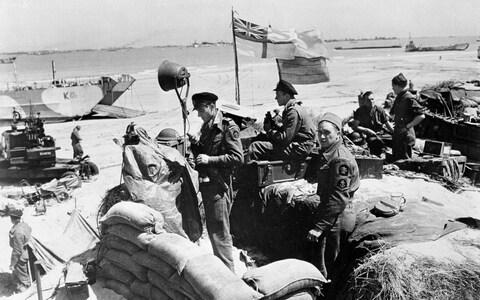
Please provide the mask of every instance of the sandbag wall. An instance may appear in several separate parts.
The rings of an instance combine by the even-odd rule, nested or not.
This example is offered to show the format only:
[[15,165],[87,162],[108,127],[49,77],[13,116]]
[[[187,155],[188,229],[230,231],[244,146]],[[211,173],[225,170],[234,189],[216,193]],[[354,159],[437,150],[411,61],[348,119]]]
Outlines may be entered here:
[[216,257],[212,254],[206,253],[196,245],[187,239],[175,233],[166,232],[162,214],[141,203],[123,201],[114,205],[101,220],[101,244],[97,261],[98,265],[97,278],[107,287],[122,295],[127,299],[235,299],[260,299],[263,295],[255,291],[233,273]]

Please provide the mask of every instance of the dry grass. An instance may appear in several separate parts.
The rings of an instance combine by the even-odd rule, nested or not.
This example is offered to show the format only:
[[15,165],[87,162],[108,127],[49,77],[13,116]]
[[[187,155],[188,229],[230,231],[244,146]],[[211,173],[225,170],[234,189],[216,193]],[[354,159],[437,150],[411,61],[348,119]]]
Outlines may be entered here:
[[457,264],[446,261],[440,261],[425,257],[416,256],[408,254],[398,256],[389,251],[383,250],[376,254],[368,257],[355,269],[349,282],[347,294],[354,299],[381,299],[385,300],[428,299],[476,299],[480,293],[480,263],[468,260],[461,264]]

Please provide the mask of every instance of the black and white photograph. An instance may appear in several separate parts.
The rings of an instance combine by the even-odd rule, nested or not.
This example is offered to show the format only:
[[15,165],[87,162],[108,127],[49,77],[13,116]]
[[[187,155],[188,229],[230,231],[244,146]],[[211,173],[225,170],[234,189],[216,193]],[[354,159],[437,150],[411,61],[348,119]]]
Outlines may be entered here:
[[480,2],[473,0],[294,0],[183,0],[0,0],[0,300],[288,300],[480,300]]

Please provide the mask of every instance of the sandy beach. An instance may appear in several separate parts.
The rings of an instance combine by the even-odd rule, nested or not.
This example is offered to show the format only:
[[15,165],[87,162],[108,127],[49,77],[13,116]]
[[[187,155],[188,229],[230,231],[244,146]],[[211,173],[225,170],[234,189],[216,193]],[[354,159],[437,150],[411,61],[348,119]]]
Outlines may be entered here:
[[[85,182],[81,188],[75,191],[72,198],[66,202],[48,207],[47,214],[42,216],[34,216],[33,207],[26,207],[24,220],[32,226],[34,235],[40,238],[52,238],[60,234],[69,217],[68,213],[77,207],[88,221],[95,226],[98,206],[106,191],[120,183],[122,149],[113,142],[114,138],[121,139],[128,124],[133,122],[147,130],[151,137],[155,137],[162,128],[171,127],[182,132],[181,112],[175,93],[171,91],[167,93],[160,90],[155,73],[149,73],[141,76],[134,85],[134,89],[140,90],[149,96],[144,99],[138,99],[145,109],[153,112],[134,119],[109,119],[85,120],[45,125],[46,133],[55,137],[57,146],[62,147],[57,152],[57,157],[71,158],[73,152],[70,143],[70,134],[75,124],[80,124],[84,150],[100,168],[100,174],[95,181]],[[329,111],[336,113],[343,117],[351,113],[357,106],[357,94],[361,91],[371,90],[375,93],[377,104],[382,104],[386,94],[391,91],[390,79],[400,72],[413,82],[416,88],[446,80],[454,79],[465,80],[480,79],[480,61],[476,57],[476,45],[472,45],[467,51],[442,53],[436,52],[415,54],[407,53],[393,57],[387,56],[343,57],[341,52],[334,52],[328,64],[331,78],[330,82],[313,85],[295,86],[299,94],[297,98],[316,115]],[[278,79],[276,67],[274,61],[240,65],[240,82],[242,102],[255,118],[262,120],[266,111],[276,107],[273,89]],[[191,68],[191,94],[202,91],[210,91],[216,93],[223,102],[234,102],[234,74],[233,67]],[[361,182],[364,188],[374,189],[378,185],[386,193],[393,191],[400,191],[417,198],[425,192],[425,183],[421,180],[397,179],[387,175],[382,181],[366,180]],[[9,217],[0,217],[0,275],[9,273],[10,249],[8,242],[8,232],[11,226]],[[473,217],[480,218],[480,192],[466,192],[458,195],[459,211],[457,215],[468,213]],[[202,122],[194,112],[189,115],[189,132],[197,132]],[[429,186],[430,197],[440,198],[452,194],[445,189]],[[116,105],[135,106],[139,103],[132,103],[132,98],[122,99]],[[1,183],[0,191],[9,188],[10,184]],[[189,96],[188,106],[191,110],[191,100]]]

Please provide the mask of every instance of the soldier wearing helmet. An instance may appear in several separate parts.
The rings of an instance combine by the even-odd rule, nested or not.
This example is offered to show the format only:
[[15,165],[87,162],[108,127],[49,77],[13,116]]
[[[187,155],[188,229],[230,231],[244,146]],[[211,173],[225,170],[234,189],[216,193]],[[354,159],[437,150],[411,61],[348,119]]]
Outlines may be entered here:
[[28,263],[28,253],[26,247],[27,244],[30,239],[32,230],[29,225],[22,221],[23,210],[13,205],[8,205],[8,213],[13,225],[9,232],[9,243],[12,250],[10,266],[10,270],[12,270],[14,289],[17,292],[22,292],[28,288],[31,284],[27,265]]

